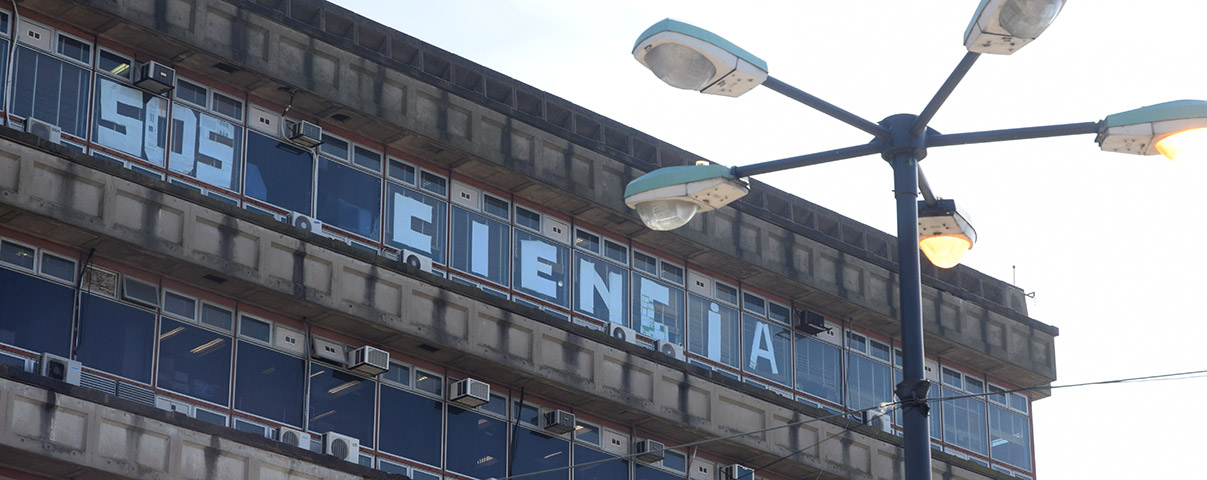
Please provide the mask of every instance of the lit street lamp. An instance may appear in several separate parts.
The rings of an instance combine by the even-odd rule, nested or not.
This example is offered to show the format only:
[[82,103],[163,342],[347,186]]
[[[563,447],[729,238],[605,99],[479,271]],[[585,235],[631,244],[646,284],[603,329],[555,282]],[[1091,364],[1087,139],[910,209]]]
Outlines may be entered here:
[[1062,9],[1065,0],[982,0],[964,36],[968,52],[920,114],[896,114],[873,123],[771,77],[764,61],[707,30],[670,19],[660,21],[641,34],[633,48],[634,57],[672,87],[735,97],[762,85],[872,135],[866,144],[730,168],[713,164],[659,168],[627,184],[624,200],[651,230],[669,230],[686,224],[696,213],[718,209],[748,193],[745,177],[879,153],[893,167],[897,212],[897,238],[904,377],[894,390],[904,409],[903,431],[906,480],[930,479],[931,459],[927,393],[931,384],[925,379],[919,247],[936,267],[952,268],[977,239],[966,215],[951,200],[935,198],[917,165],[932,147],[1095,133],[1102,150],[1148,155],[1159,152],[1171,158],[1185,155],[1190,150],[1207,151],[1207,102],[1186,100],[1155,105],[1108,116],[1101,121],[940,135],[927,124],[982,53],[1010,54],[1037,38]]

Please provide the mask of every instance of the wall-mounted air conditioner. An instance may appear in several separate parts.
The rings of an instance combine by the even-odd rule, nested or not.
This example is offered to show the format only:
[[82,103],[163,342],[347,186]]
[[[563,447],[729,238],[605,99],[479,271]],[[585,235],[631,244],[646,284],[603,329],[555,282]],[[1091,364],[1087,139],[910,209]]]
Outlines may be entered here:
[[153,61],[140,63],[134,73],[134,85],[153,94],[160,94],[172,89],[175,84],[175,71],[171,68]]
[[724,465],[721,469],[724,480],[755,480],[755,472],[753,468],[738,464]]
[[293,446],[309,450],[311,443],[311,436],[307,433],[303,431],[286,427],[280,427],[278,430],[278,434],[277,439],[281,442]]
[[364,346],[351,351],[348,355],[347,365],[349,369],[373,376],[379,375],[389,370],[389,361],[390,357],[388,352],[369,346]]
[[623,340],[633,344],[638,344],[638,341],[636,331],[623,325],[615,323],[608,323],[608,333],[611,337]]
[[59,126],[31,117],[26,118],[24,127],[26,132],[31,133],[54,144],[60,144],[62,140],[62,130]]
[[347,358],[344,345],[336,342],[316,337],[312,337],[312,356],[314,357],[332,362],[342,366],[347,362]]
[[686,359],[683,346],[664,340],[658,340],[655,344],[656,350],[666,355],[682,361]]
[[816,312],[808,310],[799,310],[795,312],[796,319],[795,326],[796,330],[806,334],[815,336],[821,333],[829,330],[825,322],[824,316]]
[[41,375],[73,385],[81,385],[81,380],[82,366],[81,362],[62,357],[48,353],[43,353],[41,357],[40,368]]
[[318,234],[322,234],[322,228],[323,224],[321,221],[307,215],[296,212],[291,212],[289,216],[289,223],[293,226],[312,233]]
[[543,412],[540,418],[540,428],[546,431],[556,434],[564,434],[574,430],[576,426],[575,415],[569,412],[555,409]]
[[358,463],[359,459],[360,447],[359,440],[353,437],[333,432],[325,432],[323,436],[324,453],[330,455],[337,457],[349,462]]
[[287,138],[292,142],[300,146],[307,148],[313,148],[323,143],[322,140],[322,128],[314,123],[302,121],[288,123],[287,134]]
[[881,411],[877,409],[865,411],[862,414],[864,424],[875,427],[887,433],[893,433],[891,425],[892,423],[891,413],[887,411]]
[[431,258],[419,252],[403,249],[399,255],[399,261],[420,269],[422,271],[430,273],[434,273],[433,262]]
[[485,404],[490,401],[490,385],[484,382],[471,378],[467,378],[453,383],[449,385],[449,400],[460,405],[470,408],[474,408]]
[[643,439],[638,441],[634,444],[633,453],[638,461],[649,463],[657,462],[663,459],[665,454],[665,445],[659,442],[647,439]]

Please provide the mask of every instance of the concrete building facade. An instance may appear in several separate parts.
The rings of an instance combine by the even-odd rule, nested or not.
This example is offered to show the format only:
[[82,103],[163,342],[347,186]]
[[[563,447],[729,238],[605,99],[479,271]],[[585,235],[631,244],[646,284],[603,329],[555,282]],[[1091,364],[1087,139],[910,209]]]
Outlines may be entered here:
[[[0,469],[0,478],[409,478],[674,479],[902,479],[899,411],[888,406],[900,368],[893,237],[756,181],[747,197],[676,232],[648,231],[620,199],[625,183],[649,170],[703,159],[614,121],[321,0],[26,0],[0,9],[5,128],[0,127],[0,364]],[[1035,478],[1030,406],[1047,392],[1010,390],[1051,384],[1055,376],[1054,328],[1028,317],[1023,291],[968,268],[923,268],[924,313],[931,397],[985,394],[932,403],[935,479]]]

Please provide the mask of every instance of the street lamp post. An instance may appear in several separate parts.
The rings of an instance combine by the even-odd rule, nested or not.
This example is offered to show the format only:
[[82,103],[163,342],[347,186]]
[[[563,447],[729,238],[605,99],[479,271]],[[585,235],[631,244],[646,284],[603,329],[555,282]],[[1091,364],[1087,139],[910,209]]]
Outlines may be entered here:
[[893,391],[902,405],[905,478],[909,480],[931,479],[931,456],[927,394],[931,383],[925,379],[919,244],[922,238],[925,253],[937,267],[952,268],[977,239],[969,223],[951,200],[935,199],[918,165],[932,147],[1094,133],[1102,150],[1148,155],[1160,152],[1170,158],[1185,156],[1189,149],[1207,150],[1207,102],[1191,100],[1164,103],[1109,116],[1101,121],[940,135],[927,124],[982,53],[1011,54],[1038,37],[1059,12],[1065,0],[982,0],[964,36],[968,52],[919,115],[896,114],[873,123],[770,76],[764,61],[707,30],[669,19],[656,23],[640,36],[632,51],[636,59],[673,87],[735,97],[762,85],[872,135],[870,143],[731,168],[713,164],[668,167],[652,171],[627,185],[624,198],[650,229],[669,230],[687,223],[696,213],[720,208],[749,192],[745,177],[879,153],[893,167],[897,217],[898,266],[904,378]]

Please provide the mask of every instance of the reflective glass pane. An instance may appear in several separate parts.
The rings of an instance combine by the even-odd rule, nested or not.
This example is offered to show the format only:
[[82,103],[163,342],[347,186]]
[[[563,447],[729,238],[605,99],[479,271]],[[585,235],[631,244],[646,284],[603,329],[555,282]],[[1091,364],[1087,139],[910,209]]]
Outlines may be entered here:
[[682,474],[677,474],[668,472],[646,465],[638,463],[634,469],[634,480],[682,480]]
[[740,356],[740,324],[738,310],[696,294],[690,294],[688,300],[688,352],[705,357],[713,361],[737,368]]
[[82,296],[80,304],[80,337],[77,358],[86,366],[144,383],[151,383],[152,354],[155,336],[155,317],[153,313],[108,299],[89,294]]
[[308,428],[313,431],[320,432],[332,431],[358,438],[362,447],[373,447],[373,430],[375,399],[375,384],[372,380],[335,369],[319,363],[312,363],[310,371],[310,395]]
[[222,405],[228,405],[232,342],[230,337],[164,317],[161,321],[157,385],[161,388]]
[[248,136],[247,155],[247,169],[245,191],[247,196],[296,212],[309,215],[311,211],[311,198],[313,178],[313,157],[311,153],[300,149],[288,143],[251,131]]
[[90,63],[91,45],[75,39],[63,35],[59,35],[57,45],[57,52],[64,56],[78,61],[82,63]]
[[808,336],[798,334],[795,341],[796,353],[796,388],[819,398],[824,399],[839,405],[843,404],[842,388],[841,351],[838,347]]
[[444,196],[447,195],[447,180],[444,178],[432,173],[423,170],[420,175],[420,182],[419,187],[440,196]]
[[207,103],[208,91],[205,87],[183,79],[178,79],[176,88],[174,90],[174,98],[194,104],[203,108],[208,107]]
[[231,190],[237,190],[239,186],[239,153],[242,148],[243,128],[221,118],[178,104],[171,110],[171,120],[172,124],[169,154],[169,168],[174,172],[191,177],[206,183]]
[[82,138],[86,136],[90,74],[86,69],[23,46],[17,49],[14,76],[12,82],[11,111],[16,115],[28,118],[32,117],[61,127],[63,132]]
[[416,389],[437,395],[443,396],[443,378],[438,375],[418,370],[416,372],[415,387]]
[[195,319],[196,315],[196,300],[170,291],[165,291],[163,301],[163,311],[189,320]]
[[337,159],[346,161],[348,158],[349,145],[346,141],[331,136],[327,134],[322,134],[322,143],[319,147],[319,151],[324,154],[333,157]]
[[383,386],[381,390],[380,441],[380,450],[391,453],[433,466],[439,466],[441,457],[442,403],[438,400],[397,389]]
[[35,249],[14,243],[5,241],[0,241],[0,261],[32,271],[35,265]]
[[271,324],[267,322],[246,316],[241,316],[240,329],[239,333],[244,336],[266,342],[271,342]]
[[163,98],[123,84],[103,76],[97,76],[93,115],[93,141],[104,146],[138,158],[159,166],[164,166],[167,142],[167,101]]
[[481,277],[502,285],[508,285],[510,274],[510,229],[508,225],[480,214],[456,206],[452,211],[450,262],[452,268]]
[[658,275],[658,260],[654,257],[640,252],[634,251],[632,265],[634,269],[656,276]]
[[69,282],[74,282],[75,276],[75,262],[68,259],[43,253],[41,260],[40,272],[45,275]]
[[748,314],[743,314],[743,344],[746,357],[742,366],[743,370],[784,385],[791,385],[791,353],[792,333],[788,328]]
[[[986,443],[986,424],[985,401],[975,398],[963,398],[961,399],[944,401],[942,406],[944,441],[948,443],[982,455],[989,455]],[[944,396],[959,396],[961,392],[946,387],[942,389]]]
[[123,78],[130,78],[132,67],[133,66],[131,60],[123,56],[104,50],[100,50],[98,58],[98,69]]
[[599,253],[600,243],[600,238],[593,234],[580,230],[576,230],[575,245],[578,247],[592,252]]
[[[516,432],[512,464],[512,475],[519,475],[559,468],[564,468],[570,466],[569,442],[560,438],[550,436],[524,428],[519,428]],[[569,478],[569,469],[536,475],[531,475],[525,478],[540,480],[565,480]]]
[[333,226],[373,240],[380,239],[381,185],[380,179],[357,169],[320,157],[318,173],[316,212],[317,218]]
[[[574,445],[575,465],[591,464],[574,468],[574,480],[621,480],[629,478],[629,462],[621,459],[616,456],[580,445]],[[603,462],[592,464],[593,462]]]
[[642,275],[634,275],[633,282],[632,302],[633,328],[643,335],[650,337],[656,340],[662,340],[681,345],[684,343],[683,333],[685,324],[684,317],[684,306],[685,292],[680,288],[672,287]]
[[203,304],[201,310],[201,321],[202,323],[228,331],[232,330],[233,314],[231,311],[224,308],[208,304]]
[[213,109],[217,112],[237,120],[242,120],[243,107],[243,103],[236,99],[215,92],[213,96]]
[[592,256],[586,255],[580,252],[575,252],[575,270],[574,311],[602,321],[627,325],[627,311],[625,301],[627,286],[628,272],[625,268]]
[[991,405],[989,411],[990,452],[992,459],[1027,470],[1031,469],[1030,425],[1027,417],[1000,407]]
[[5,268],[0,268],[0,342],[38,352],[46,352],[65,357],[69,355],[72,330],[73,289],[68,286],[40,279]]
[[540,213],[517,206],[516,209],[516,224],[535,231],[540,231],[541,229]]
[[502,421],[451,405],[448,408],[446,451],[446,469],[457,473],[481,479],[493,477],[497,478],[506,476],[507,425]]
[[388,163],[387,175],[391,178],[412,186],[415,182],[415,167],[405,164],[391,158]]
[[249,413],[298,427],[303,425],[303,402],[305,374],[305,362],[301,359],[240,340],[237,353],[234,408]]
[[381,169],[381,155],[377,153],[359,146],[354,147],[353,163],[375,172],[380,173]]
[[847,373],[848,391],[848,407],[854,410],[859,410],[878,406],[880,403],[893,401],[892,386],[892,373],[889,366],[860,355],[848,352],[848,369]]
[[417,191],[402,187],[393,183],[387,183],[385,243],[397,248],[411,250],[428,256],[436,263],[445,264],[445,242],[447,226],[448,203]]
[[570,252],[569,248],[552,242],[534,234],[518,229],[515,233],[516,242],[515,253],[515,269],[512,287],[519,291],[563,307],[569,307],[569,274]]

